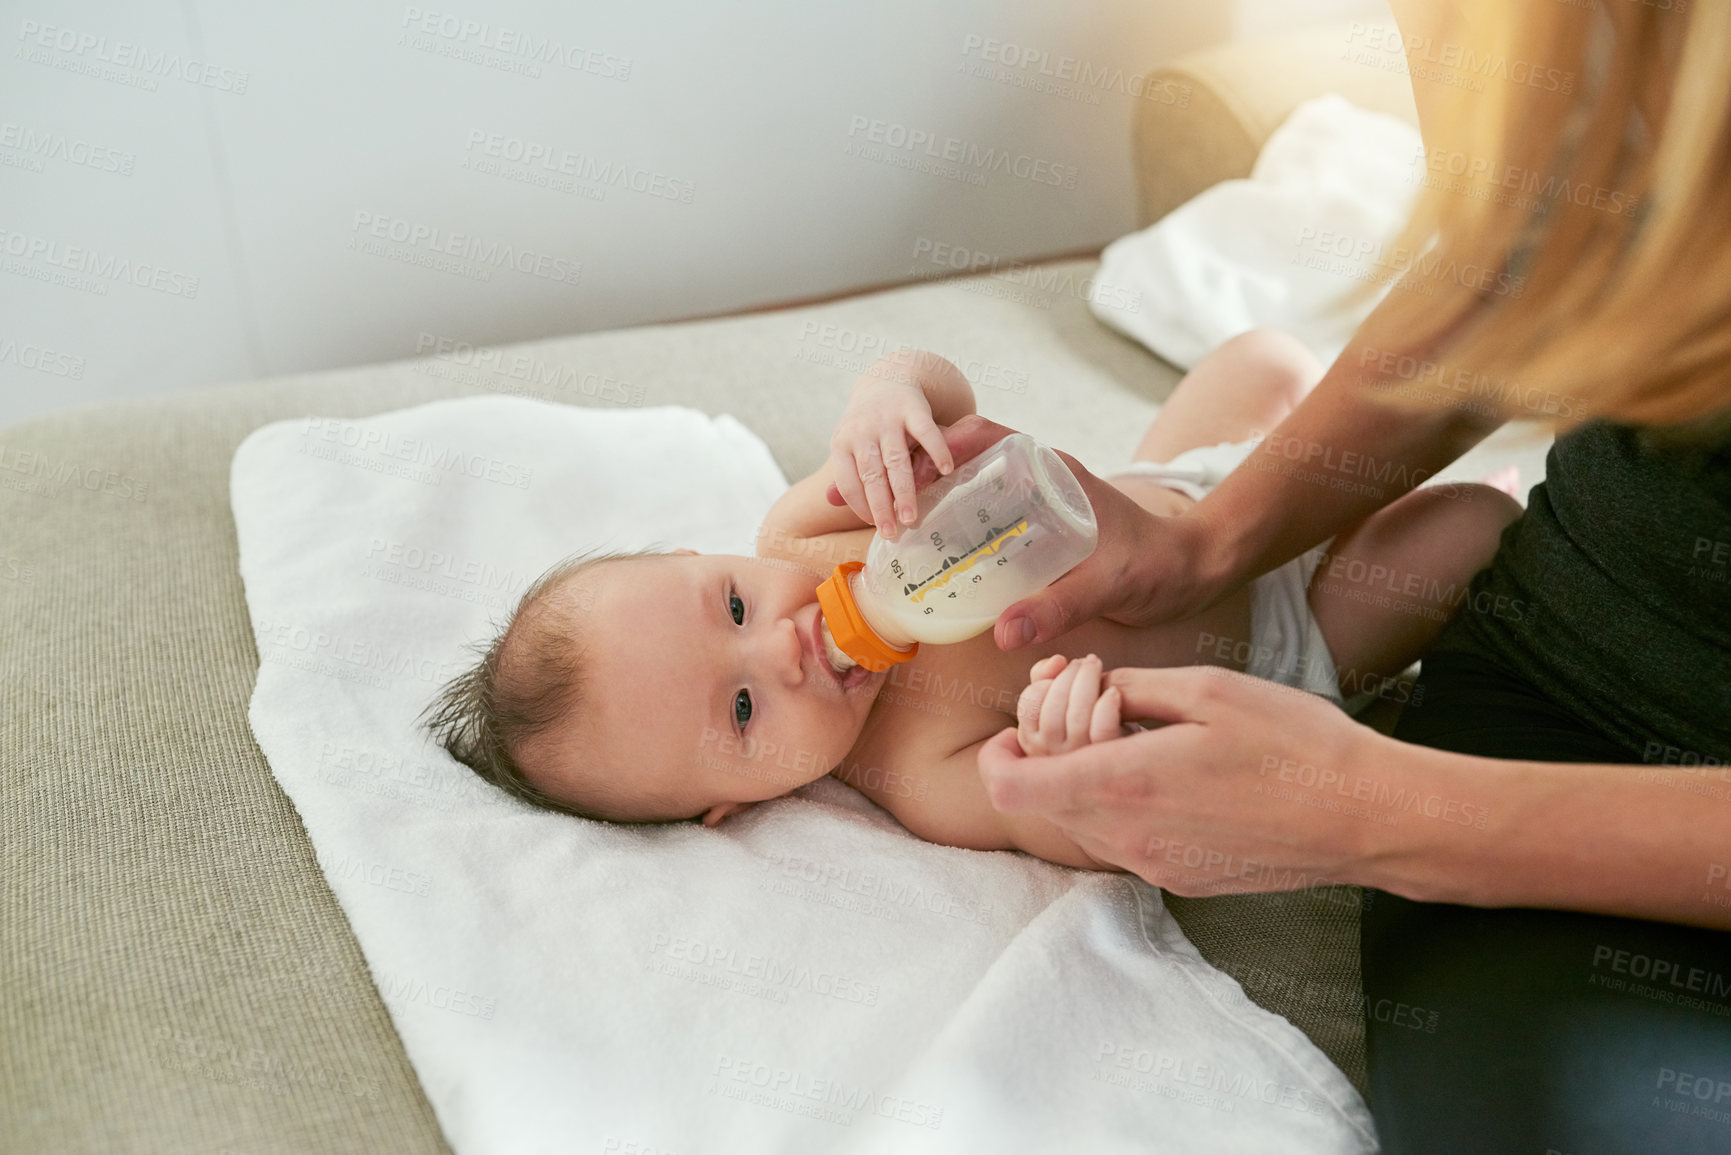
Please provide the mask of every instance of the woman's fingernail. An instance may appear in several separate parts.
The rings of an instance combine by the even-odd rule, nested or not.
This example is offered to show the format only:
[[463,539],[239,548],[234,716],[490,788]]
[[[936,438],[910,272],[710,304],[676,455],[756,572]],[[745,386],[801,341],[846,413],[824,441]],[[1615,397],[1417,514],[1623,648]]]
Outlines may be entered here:
[[1026,645],[1034,640],[1037,630],[1031,619],[1025,617],[1018,620],[1013,627],[1013,635],[1017,640],[1017,645]]

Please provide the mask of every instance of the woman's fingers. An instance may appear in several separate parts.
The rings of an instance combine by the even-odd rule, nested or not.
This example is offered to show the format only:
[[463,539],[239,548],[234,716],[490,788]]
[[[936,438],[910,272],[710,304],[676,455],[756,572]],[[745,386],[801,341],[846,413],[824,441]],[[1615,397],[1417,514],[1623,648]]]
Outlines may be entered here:
[[1070,828],[1061,820],[1098,797],[1102,780],[1118,780],[1138,762],[1148,760],[1146,755],[1125,749],[1131,743],[1106,743],[1052,756],[1026,752],[1015,728],[1006,728],[984,743],[978,753],[977,767],[993,808],[1005,814],[1032,813]]
[[1099,697],[1095,703],[1088,722],[1089,742],[1096,743],[1109,741],[1122,736],[1121,693],[1116,687],[1108,687]]
[[935,481],[940,475],[940,469],[923,445],[913,450],[912,455],[915,490],[916,494]]
[[1243,688],[1236,683],[1249,677],[1219,667],[1194,666],[1163,668],[1116,668],[1107,675],[1107,684],[1120,690],[1123,716],[1128,719],[1164,723],[1205,721]]
[[1046,642],[1095,617],[1105,616],[1124,625],[1149,626],[1199,609],[1194,592],[1201,584],[1191,569],[1207,530],[1190,525],[1198,519],[1154,516],[1115,487],[1091,475],[1072,458],[1060,455],[1088,496],[1098,523],[1098,546],[1086,560],[1042,590],[1007,607],[1000,615],[993,634],[1000,649],[1008,651],[1033,642]]
[[995,767],[1008,767],[1031,755],[1024,747],[1021,730],[1016,727],[1006,727],[992,737],[982,746],[978,756],[981,768],[989,763]]
[[969,414],[944,429],[946,445],[953,463],[958,465],[966,462],[1015,431],[976,414]]

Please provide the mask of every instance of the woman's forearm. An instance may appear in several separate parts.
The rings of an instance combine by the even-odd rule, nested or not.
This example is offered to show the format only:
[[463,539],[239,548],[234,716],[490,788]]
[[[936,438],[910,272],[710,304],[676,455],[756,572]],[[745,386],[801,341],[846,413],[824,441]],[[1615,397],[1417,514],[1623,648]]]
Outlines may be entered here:
[[1731,929],[1731,797],[1714,797],[1712,780],[1647,766],[1507,761],[1459,754],[1406,744],[1372,733],[1366,737],[1350,783],[1334,784],[1333,790],[1382,819],[1367,823],[1367,844],[1353,881],[1419,900],[1492,907],[1518,906],[1575,910]]
[[[1377,393],[1381,383],[1410,388],[1426,364],[1420,357],[1402,361],[1355,338],[1308,396],[1263,441],[1256,451],[1185,516],[1201,520],[1199,568],[1206,589],[1216,597],[1271,569],[1364,518],[1424,482],[1494,430],[1503,421],[1442,404],[1452,393],[1420,385],[1439,400],[1427,408],[1395,407]],[[1443,372],[1432,366],[1426,380]]]

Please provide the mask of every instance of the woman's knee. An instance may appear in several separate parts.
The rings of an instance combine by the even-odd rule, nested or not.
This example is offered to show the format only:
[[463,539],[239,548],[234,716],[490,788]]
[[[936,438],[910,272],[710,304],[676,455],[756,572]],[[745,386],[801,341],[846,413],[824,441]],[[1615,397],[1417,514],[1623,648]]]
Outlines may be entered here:
[[1430,516],[1445,520],[1464,538],[1487,543],[1493,553],[1504,529],[1522,516],[1524,509],[1517,500],[1495,486],[1479,483],[1445,483],[1423,487],[1408,496],[1434,511]]
[[1523,515],[1525,509],[1518,500],[1500,488],[1482,483],[1443,483],[1426,489],[1444,490],[1450,499],[1474,509],[1472,516],[1480,519],[1487,525],[1494,526],[1496,534]]
[[1496,552],[1503,530],[1522,513],[1519,503],[1494,487],[1480,484],[1445,484],[1418,488],[1386,506],[1337,539],[1331,553],[1338,558],[1373,561],[1427,578],[1460,581],[1487,565]]
[[1401,499],[1398,518],[1391,528],[1404,535],[1418,529],[1422,554],[1435,558],[1440,568],[1461,570],[1473,574],[1488,564],[1498,549],[1502,532],[1524,512],[1518,501],[1493,486],[1477,483],[1445,483],[1416,489]]

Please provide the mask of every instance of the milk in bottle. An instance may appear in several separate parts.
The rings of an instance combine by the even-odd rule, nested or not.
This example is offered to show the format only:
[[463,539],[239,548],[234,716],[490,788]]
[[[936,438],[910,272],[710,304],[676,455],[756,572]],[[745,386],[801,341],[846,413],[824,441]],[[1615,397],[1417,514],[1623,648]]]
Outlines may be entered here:
[[1091,554],[1097,541],[1096,519],[1085,492],[1056,453],[1024,434],[1011,434],[917,494],[919,517],[893,542],[875,535],[864,562],[843,563],[818,590],[826,650],[838,671],[859,665],[878,672],[914,656],[920,642],[951,645],[989,630],[1003,609],[1053,582]]

